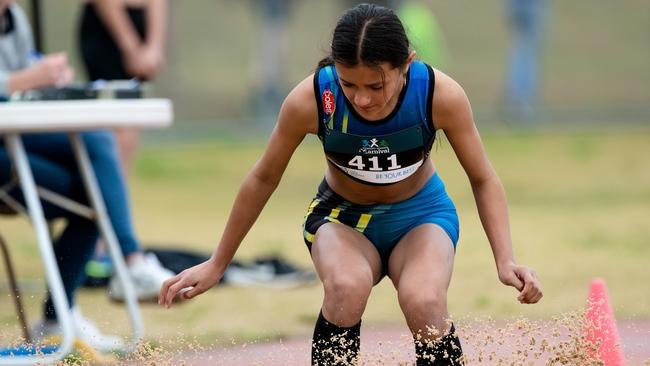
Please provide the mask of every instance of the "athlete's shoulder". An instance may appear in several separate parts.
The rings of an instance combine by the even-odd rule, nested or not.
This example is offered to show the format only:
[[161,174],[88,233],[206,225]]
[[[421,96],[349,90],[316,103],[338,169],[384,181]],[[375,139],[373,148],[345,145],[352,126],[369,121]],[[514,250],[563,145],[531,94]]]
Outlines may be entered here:
[[336,68],[333,63],[328,65],[320,66],[316,69],[314,76],[314,85],[319,86],[326,85],[337,82],[338,76]]
[[314,74],[311,74],[305,78],[294,87],[285,99],[284,103],[294,112],[302,114],[303,113],[316,112],[315,93],[313,86]]
[[423,61],[419,60],[414,60],[409,67],[409,77],[412,79],[428,79],[430,76],[430,70],[434,70],[431,66]]
[[309,133],[316,133],[317,129],[318,113],[313,85],[314,79],[314,73],[305,78],[294,87],[284,100],[282,107],[282,113],[295,122],[299,122],[307,127]]
[[447,123],[454,121],[459,114],[464,114],[471,110],[468,98],[464,90],[460,84],[448,75],[437,69],[433,69],[436,79],[432,110],[438,127],[444,129]]

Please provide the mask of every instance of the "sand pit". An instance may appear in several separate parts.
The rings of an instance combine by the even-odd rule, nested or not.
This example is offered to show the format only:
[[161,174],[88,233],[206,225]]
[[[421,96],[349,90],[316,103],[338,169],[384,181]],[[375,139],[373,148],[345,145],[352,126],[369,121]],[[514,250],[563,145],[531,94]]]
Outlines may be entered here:
[[[586,366],[603,364],[590,356],[584,343],[583,330],[574,316],[567,316],[549,321],[539,321],[517,320],[506,323],[473,320],[457,321],[458,330],[469,365],[573,365]],[[121,365],[145,365],[149,366],[174,365],[251,365],[278,366],[309,365],[310,339],[306,337],[280,341],[238,344],[212,348],[192,347],[172,352],[163,352],[156,350],[137,361],[120,362]],[[360,365],[414,365],[415,356],[410,335],[406,326],[375,326],[369,325],[362,328],[361,356]],[[650,321],[621,321],[618,325],[623,350],[628,366],[650,366]]]
[[[459,319],[455,321],[462,343],[468,365],[566,365],[587,366],[604,365],[593,357],[592,347],[585,341],[585,324],[583,314],[575,313],[548,320],[538,321],[523,319],[516,319],[506,322],[487,319]],[[93,363],[73,358],[59,365],[79,365],[110,364],[118,366],[226,365],[231,366],[247,365],[281,366],[310,365],[310,336],[305,336],[286,340],[240,343],[220,341],[217,346],[204,346],[193,340],[160,340],[155,347],[145,343],[129,358],[108,362],[109,358]],[[411,336],[405,325],[379,325],[366,324],[362,327],[360,365],[414,365],[415,355]],[[650,366],[650,320],[618,321],[618,331],[627,366]]]

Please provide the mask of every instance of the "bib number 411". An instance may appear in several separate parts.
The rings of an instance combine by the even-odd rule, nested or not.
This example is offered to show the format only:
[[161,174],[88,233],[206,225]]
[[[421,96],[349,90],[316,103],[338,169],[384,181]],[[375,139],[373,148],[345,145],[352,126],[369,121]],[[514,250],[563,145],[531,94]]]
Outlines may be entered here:
[[[374,171],[393,170],[401,168],[401,165],[397,164],[397,157],[395,153],[385,158],[388,165],[385,169],[379,165],[387,165],[385,164],[380,164],[380,156],[373,156],[366,159],[370,166],[367,170]],[[348,163],[348,165],[354,167],[358,170],[365,170],[366,164],[362,156],[360,155],[355,155]]]

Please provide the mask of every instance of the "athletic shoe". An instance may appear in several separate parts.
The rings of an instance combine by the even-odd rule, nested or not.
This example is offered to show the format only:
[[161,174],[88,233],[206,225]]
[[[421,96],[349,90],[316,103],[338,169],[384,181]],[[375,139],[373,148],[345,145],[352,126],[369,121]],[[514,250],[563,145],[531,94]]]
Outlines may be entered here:
[[[74,307],[71,311],[73,326],[74,336],[87,344],[91,347],[101,352],[107,352],[116,351],[124,348],[124,341],[118,336],[101,334],[101,332],[93,322],[82,315],[78,307]],[[47,320],[41,320],[31,328],[32,341],[36,344],[48,337],[53,336],[60,336],[62,332],[60,327],[57,321]]]
[[302,270],[287,262],[279,258],[272,257],[259,259],[254,262],[249,264],[233,263],[228,267],[224,275],[222,282],[229,285],[247,287],[254,286],[272,288],[293,288],[308,285],[316,282],[317,276],[313,271],[306,270]]
[[280,258],[272,257],[268,258],[263,258],[255,261],[255,265],[271,268],[273,273],[272,279],[269,283],[269,287],[284,288],[290,288],[308,285],[316,283],[317,277],[314,271],[301,269],[290,263]]
[[227,268],[220,283],[234,286],[247,287],[264,285],[268,283],[272,280],[274,275],[273,268],[270,266],[245,264],[232,262]]
[[100,254],[91,259],[87,264],[85,270],[85,280],[82,286],[92,288],[103,287],[107,286],[114,272],[112,260],[107,254]]
[[[149,253],[144,255],[141,259],[127,267],[128,273],[134,286],[137,297],[139,301],[157,301],[158,295],[164,281],[174,276],[173,272],[163,267],[158,260],[155,255]],[[124,301],[124,293],[121,282],[118,280],[117,275],[114,275],[109,282],[109,296],[111,300],[120,302]]]

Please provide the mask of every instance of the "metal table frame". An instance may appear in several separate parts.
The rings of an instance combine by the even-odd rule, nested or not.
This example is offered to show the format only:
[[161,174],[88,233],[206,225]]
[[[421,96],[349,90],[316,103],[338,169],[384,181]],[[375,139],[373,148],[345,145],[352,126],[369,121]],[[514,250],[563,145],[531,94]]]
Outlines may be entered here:
[[53,250],[50,235],[39,197],[39,190],[36,185],[20,135],[32,132],[68,132],[89,200],[91,213],[99,226],[100,233],[107,246],[119,280],[125,291],[125,300],[130,318],[132,333],[125,351],[131,351],[141,341],[144,328],[136,295],[127,271],[127,267],[114,231],[106,213],[106,209],[84,142],[79,134],[83,131],[123,127],[136,128],[163,128],[171,125],[173,117],[171,101],[164,99],[135,99],[131,100],[105,100],[14,102],[0,104],[0,134],[4,139],[21,188],[24,195],[29,217],[35,231],[49,289],[62,331],[63,341],[55,353],[43,355],[0,357],[0,366],[9,365],[25,365],[53,363],[70,353],[74,340],[72,318]]

